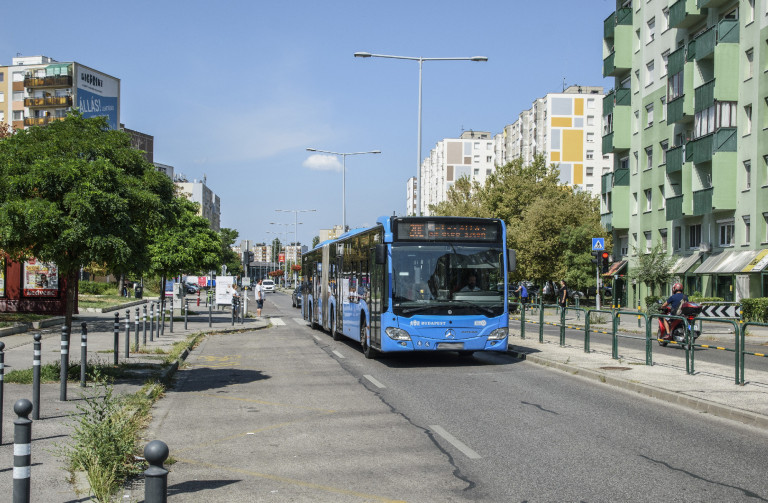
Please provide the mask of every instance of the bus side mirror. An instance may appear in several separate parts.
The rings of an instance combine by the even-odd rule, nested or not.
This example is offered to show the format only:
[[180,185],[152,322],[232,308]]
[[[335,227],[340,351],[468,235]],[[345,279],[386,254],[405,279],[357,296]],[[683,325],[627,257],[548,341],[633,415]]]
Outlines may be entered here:
[[375,264],[382,265],[386,264],[387,254],[387,248],[385,244],[377,244],[375,247]]
[[512,272],[516,270],[516,250],[514,249],[508,249],[508,272]]

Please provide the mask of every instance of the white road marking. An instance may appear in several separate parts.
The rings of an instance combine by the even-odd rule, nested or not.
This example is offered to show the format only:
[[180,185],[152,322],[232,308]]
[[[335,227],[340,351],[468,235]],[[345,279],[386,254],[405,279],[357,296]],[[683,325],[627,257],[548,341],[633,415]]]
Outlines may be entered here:
[[315,335],[313,335],[313,337],[316,341],[321,342],[321,338],[319,336]]
[[338,357],[338,358],[343,359],[345,358],[342,354],[335,350],[331,352]]
[[278,326],[285,326],[285,322],[280,318],[270,318],[270,321],[273,325]]
[[372,383],[372,384],[381,389],[385,389],[386,387],[372,376],[370,375],[364,375],[363,377],[365,378]]
[[451,444],[464,454],[471,459],[481,459],[481,456],[466,445],[454,437],[444,429],[438,425],[430,425],[430,428],[436,433],[442,437]]
[[294,322],[295,322],[300,325],[306,326],[309,324],[304,319],[300,318],[292,318]]

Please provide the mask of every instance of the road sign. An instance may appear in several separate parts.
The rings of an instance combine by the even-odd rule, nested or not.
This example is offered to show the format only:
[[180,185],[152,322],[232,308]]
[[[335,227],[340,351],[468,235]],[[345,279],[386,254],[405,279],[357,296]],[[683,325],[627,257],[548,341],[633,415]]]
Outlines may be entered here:
[[592,251],[601,251],[605,250],[605,247],[604,238],[592,238]]

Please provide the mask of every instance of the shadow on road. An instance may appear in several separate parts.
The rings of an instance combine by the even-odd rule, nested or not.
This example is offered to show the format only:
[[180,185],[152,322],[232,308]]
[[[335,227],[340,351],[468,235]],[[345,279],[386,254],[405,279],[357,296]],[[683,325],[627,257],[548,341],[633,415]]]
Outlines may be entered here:
[[232,385],[246,384],[271,378],[271,376],[256,370],[245,369],[241,369],[234,367],[222,367],[218,368],[201,367],[183,371],[184,380],[176,383],[171,387],[178,392],[194,392],[207,391],[226,387]]
[[233,484],[240,482],[240,480],[194,480],[168,486],[168,495],[172,495],[189,493],[193,493],[204,490],[214,490]]

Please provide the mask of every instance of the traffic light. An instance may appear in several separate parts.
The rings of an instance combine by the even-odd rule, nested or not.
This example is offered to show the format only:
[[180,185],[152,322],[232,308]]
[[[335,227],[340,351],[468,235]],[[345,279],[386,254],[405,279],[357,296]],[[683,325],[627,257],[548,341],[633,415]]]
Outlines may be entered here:
[[601,252],[597,251],[592,251],[591,254],[593,256],[592,261],[592,263],[598,265],[599,268],[600,262]]
[[602,273],[607,273],[609,269],[612,260],[609,252],[606,251],[602,251],[600,255],[600,260],[602,267],[601,266]]

